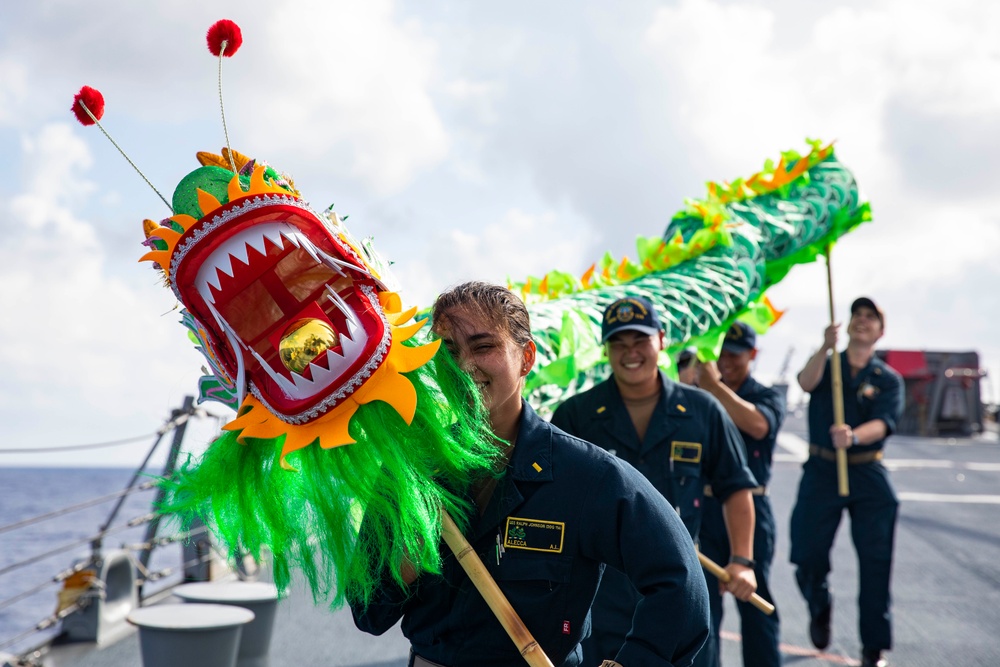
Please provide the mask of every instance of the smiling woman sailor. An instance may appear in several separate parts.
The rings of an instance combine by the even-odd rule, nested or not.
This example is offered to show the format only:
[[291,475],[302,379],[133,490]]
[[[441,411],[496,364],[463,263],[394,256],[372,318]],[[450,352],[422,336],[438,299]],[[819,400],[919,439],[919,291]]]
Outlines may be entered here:
[[[504,287],[476,282],[456,287],[438,297],[433,310],[434,331],[480,388],[492,429],[504,454],[495,475],[482,478],[469,489],[468,539],[522,620],[555,665],[581,665],[580,641],[589,633],[589,611],[606,564],[625,572],[646,599],[634,616],[633,632],[616,658],[623,665],[689,665],[708,635],[707,589],[690,538],[678,517],[651,484],[632,467],[590,444],[568,435],[539,418],[521,396],[524,380],[534,364],[536,352],[524,303]],[[411,665],[462,667],[520,664],[521,657],[453,555],[444,556],[440,575],[420,570],[419,562],[410,566],[400,582],[387,573],[371,605],[352,604],[357,627],[373,634],[382,634],[402,618],[402,631],[412,643]],[[376,529],[367,519],[362,534]]]

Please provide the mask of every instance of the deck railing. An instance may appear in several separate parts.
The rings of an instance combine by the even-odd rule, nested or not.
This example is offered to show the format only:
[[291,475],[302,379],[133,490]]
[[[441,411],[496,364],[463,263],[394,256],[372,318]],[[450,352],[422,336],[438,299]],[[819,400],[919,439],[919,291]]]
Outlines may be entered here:
[[[18,626],[10,636],[0,636],[0,664],[37,664],[45,646],[65,634],[66,620],[75,614],[93,613],[92,605],[99,604],[109,597],[109,583],[94,575],[111,554],[126,554],[131,575],[121,580],[134,587],[135,599],[142,601],[161,595],[178,583],[209,579],[209,564],[216,556],[204,525],[193,525],[187,530],[160,535],[161,515],[154,510],[163,498],[163,491],[151,477],[165,478],[171,475],[182,447],[186,428],[192,417],[206,417],[204,411],[196,408],[192,397],[186,397],[183,403],[158,430],[146,456],[124,488],[0,526],[0,536],[11,543],[25,532],[80,511],[114,502],[106,518],[92,534],[68,541],[50,540],[37,552],[12,562],[0,562],[0,618],[15,619],[6,626]],[[54,574],[32,582],[24,581],[39,564],[75,550],[78,555],[69,567],[56,566]],[[122,516],[132,495],[155,492],[148,505],[148,511],[123,520]],[[153,456],[168,434],[173,436],[165,467],[158,474],[148,471]],[[143,528],[141,539],[121,543],[120,548],[109,550],[106,545],[112,536]],[[54,612],[38,620],[37,610],[44,594],[55,587],[61,587],[51,599]],[[178,543],[183,544],[180,552],[153,559],[156,551]],[[80,557],[78,549],[88,545],[89,553]],[[24,618],[34,609],[37,616]]]

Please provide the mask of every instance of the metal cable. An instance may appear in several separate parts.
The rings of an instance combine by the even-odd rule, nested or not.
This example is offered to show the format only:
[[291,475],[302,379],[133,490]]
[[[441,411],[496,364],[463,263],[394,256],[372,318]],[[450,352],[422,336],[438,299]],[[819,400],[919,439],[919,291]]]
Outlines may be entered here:
[[[178,568],[177,566],[168,567],[152,572],[142,567],[145,573],[143,579],[138,580],[138,584],[152,583],[164,578],[174,573]],[[201,556],[182,563],[179,569],[185,570],[190,566],[196,565],[210,560],[218,552],[213,548],[207,553]]]
[[131,551],[139,551],[145,549],[151,549],[157,546],[163,546],[204,533],[208,530],[206,526],[200,526],[198,528],[173,535],[160,537],[146,542],[129,544],[123,544],[121,548]]
[[82,608],[77,602],[56,613],[44,618],[31,628],[9,639],[0,642],[0,649],[5,648],[37,632],[48,629],[71,613],[77,611]]
[[0,533],[6,532],[30,525],[99,504],[118,497],[129,494],[147,490],[155,486],[156,481],[149,481],[138,485],[129,487],[124,490],[98,497],[64,508],[32,517],[4,526],[0,526]]
[[9,565],[0,569],[0,577],[12,571],[76,547],[91,543],[96,539],[103,537],[110,534],[127,530],[141,524],[149,521],[156,513],[151,513],[134,518],[126,523],[115,527],[106,529],[95,535],[72,542],[35,556]]
[[191,413],[185,413],[167,421],[155,432],[119,440],[88,444],[51,447],[33,448],[0,448],[0,454],[17,454],[79,450],[117,446],[147,439],[153,436],[161,436],[188,420]]
[[150,433],[119,440],[80,445],[32,448],[0,448],[0,454],[17,454],[68,451],[75,450],[91,449],[118,446],[147,439],[156,433]]
[[12,605],[14,603],[37,593],[54,584],[58,584],[73,574],[86,568],[89,563],[82,563],[77,566],[66,570],[45,581],[10,598],[0,601],[0,610]]

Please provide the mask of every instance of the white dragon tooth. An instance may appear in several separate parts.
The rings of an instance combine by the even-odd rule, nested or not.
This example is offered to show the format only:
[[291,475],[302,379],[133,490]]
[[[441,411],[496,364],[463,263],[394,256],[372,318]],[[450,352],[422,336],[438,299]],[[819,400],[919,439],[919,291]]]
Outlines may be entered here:
[[333,270],[339,275],[345,277],[348,275],[345,270],[341,266],[342,263],[321,250],[317,249],[317,252],[324,265]]
[[209,282],[205,279],[199,279],[197,282],[197,290],[207,304],[211,306],[215,303],[214,293],[209,286]]
[[246,245],[254,248],[260,255],[266,255],[266,241],[267,237],[266,233],[266,229],[255,228],[249,231],[256,232],[252,234],[248,234],[245,240]]
[[232,265],[232,260],[229,252],[224,249],[220,252],[218,251],[212,255],[212,259],[214,266],[218,271],[226,274],[230,277],[233,277],[234,273]]
[[313,381],[300,374],[296,373],[292,374],[293,381],[296,388],[303,396],[307,396],[313,392],[318,380],[316,371],[318,367],[313,367]]
[[282,225],[280,229],[281,234],[280,234],[283,246],[284,241],[287,241],[296,247],[301,247],[301,234],[297,229],[289,225]]
[[246,374],[246,365],[244,355],[241,349],[243,346],[238,336],[225,320],[211,304],[209,304],[210,310],[224,332],[237,359],[237,376],[235,380],[235,384],[237,391],[237,395],[238,405],[242,405],[245,398],[247,389]]
[[352,323],[356,325],[359,324],[357,317],[353,310],[346,303],[343,299],[329,284],[326,288],[327,295],[328,297],[346,317],[349,325],[349,330],[353,336],[353,330],[350,326]]
[[227,332],[229,331],[229,327],[227,322],[222,317],[218,312],[214,306],[214,301],[208,304],[209,309],[213,316],[216,321],[223,330]]
[[212,254],[209,260],[217,265],[218,268],[231,276],[233,275],[232,261],[232,257],[236,257],[245,265],[249,263],[247,254],[246,239],[254,234],[242,233],[228,239],[223,243]]
[[302,236],[301,241],[300,249],[304,250],[317,264],[322,264],[321,260],[317,253],[318,252],[316,248],[309,240]]
[[[285,393],[287,397],[294,399],[301,398],[296,386],[287,378],[282,374],[274,372],[266,361],[254,350],[250,348],[251,353],[261,366],[267,373]],[[293,372],[293,377],[296,375]]]
[[288,234],[289,225],[280,223],[272,223],[264,226],[262,230],[263,236],[272,242],[280,249],[284,249],[285,245],[284,241]]
[[327,255],[326,257],[333,263],[342,267],[361,273],[366,276],[371,277],[371,274],[368,270],[346,261],[340,260]]
[[241,243],[230,251],[230,256],[238,260],[245,265],[249,265],[248,250],[248,245],[245,243]]
[[[217,271],[213,265],[206,263],[199,272],[199,282],[203,282],[206,287],[206,292],[210,292],[210,288],[214,287],[217,290],[221,291],[221,279]],[[214,297],[212,301],[214,304]]]
[[355,328],[351,328],[351,322],[348,323],[352,339],[342,335],[341,345],[345,358],[355,358],[360,355],[363,350],[364,346],[367,341],[367,335],[363,329]]

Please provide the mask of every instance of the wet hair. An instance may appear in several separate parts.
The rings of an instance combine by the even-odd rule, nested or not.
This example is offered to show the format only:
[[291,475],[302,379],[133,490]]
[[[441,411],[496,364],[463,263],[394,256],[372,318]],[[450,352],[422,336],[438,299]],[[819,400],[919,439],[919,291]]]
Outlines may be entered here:
[[437,297],[432,309],[432,321],[438,322],[449,318],[449,312],[456,308],[468,308],[482,316],[500,330],[515,343],[523,346],[532,340],[529,314],[522,300],[507,288],[499,285],[480,281],[471,281],[450,288]]

